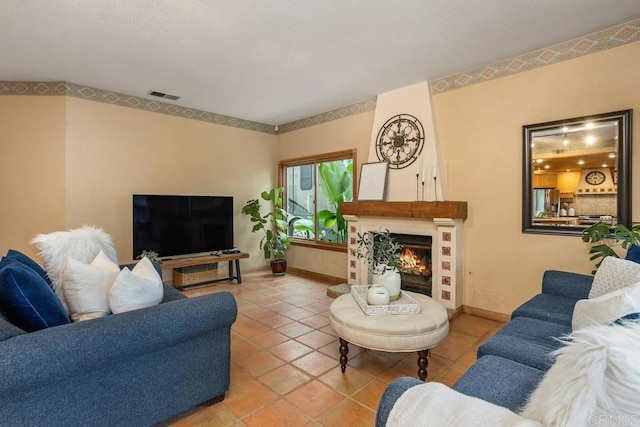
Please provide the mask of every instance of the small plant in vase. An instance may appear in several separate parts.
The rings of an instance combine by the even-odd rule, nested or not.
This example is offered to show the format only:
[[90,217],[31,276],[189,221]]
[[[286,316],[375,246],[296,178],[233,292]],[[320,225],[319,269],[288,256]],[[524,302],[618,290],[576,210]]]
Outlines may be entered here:
[[158,256],[160,255],[156,252],[152,250],[143,250],[141,254],[137,257],[137,259],[141,259],[145,257],[149,259],[150,261],[155,262],[153,261],[158,261]]
[[394,301],[398,299],[400,295],[400,285],[401,279],[398,267],[401,262],[403,246],[390,234],[389,230],[380,230],[362,234],[358,234],[357,247],[357,258],[365,260],[372,275],[372,279],[374,283],[379,283],[385,286],[390,296],[390,301]]

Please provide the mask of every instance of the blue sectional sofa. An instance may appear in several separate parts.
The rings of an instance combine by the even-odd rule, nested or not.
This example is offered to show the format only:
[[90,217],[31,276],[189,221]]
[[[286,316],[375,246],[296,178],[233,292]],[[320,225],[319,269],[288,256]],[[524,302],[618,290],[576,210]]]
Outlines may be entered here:
[[[527,400],[553,362],[549,353],[560,347],[561,343],[556,338],[571,333],[571,324],[574,307],[578,300],[587,298],[593,282],[593,276],[557,271],[546,271],[543,277],[542,292],[520,306],[512,313],[511,321],[479,348],[477,353],[478,359],[452,387],[456,391],[506,408],[516,413],[523,408]],[[385,426],[390,412],[397,399],[408,389],[423,382],[415,378],[402,377],[396,380],[387,387],[379,404],[376,420],[376,426],[381,427]]]
[[230,385],[230,329],[237,316],[236,301],[230,293],[222,292],[194,298],[186,298],[174,289],[164,284],[164,297],[160,305],[75,323],[71,323],[27,333],[0,317],[0,426],[138,426],[153,425],[200,404],[222,400]]

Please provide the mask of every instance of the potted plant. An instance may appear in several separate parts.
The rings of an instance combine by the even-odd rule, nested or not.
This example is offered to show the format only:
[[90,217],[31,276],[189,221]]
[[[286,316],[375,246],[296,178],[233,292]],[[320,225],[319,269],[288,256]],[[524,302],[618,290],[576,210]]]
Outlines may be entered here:
[[626,250],[633,244],[640,245],[640,223],[633,223],[631,229],[621,224],[616,225],[611,236],[611,225],[603,222],[599,222],[583,230],[582,241],[592,244],[589,251],[591,255],[590,260],[599,260],[596,264],[592,274],[594,274],[606,256],[620,257],[614,248],[621,247]]
[[372,273],[372,280],[376,283],[383,284],[389,293],[390,301],[394,301],[398,299],[400,295],[400,285],[401,279],[398,267],[401,263],[403,246],[390,234],[389,230],[379,230],[362,234],[358,233],[357,248],[357,258],[364,259],[368,266],[368,270]]
[[143,250],[141,254],[137,257],[137,259],[141,259],[145,257],[149,259],[150,261],[155,262],[159,261],[158,257],[158,253],[152,250]]
[[260,248],[263,252],[265,259],[271,259],[271,268],[274,275],[284,275],[286,269],[285,250],[290,247],[290,243],[287,232],[286,212],[282,209],[283,204],[282,197],[283,187],[279,187],[261,193],[261,198],[265,201],[271,203],[271,211],[263,215],[261,211],[261,204],[259,199],[255,199],[248,201],[242,209],[242,213],[250,216],[250,220],[254,225],[251,232],[265,233],[260,242]]

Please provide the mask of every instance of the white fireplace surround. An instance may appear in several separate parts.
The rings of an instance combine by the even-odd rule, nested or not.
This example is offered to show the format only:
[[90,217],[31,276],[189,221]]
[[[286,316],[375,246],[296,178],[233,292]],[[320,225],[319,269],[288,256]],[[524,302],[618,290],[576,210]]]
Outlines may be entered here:
[[458,218],[427,218],[351,215],[345,215],[348,224],[348,257],[347,270],[348,284],[353,285],[369,284],[370,274],[365,260],[356,257],[358,234],[381,230],[388,230],[393,233],[427,236],[432,237],[432,298],[444,305],[447,309],[456,310],[462,306],[462,283],[463,275],[462,271],[463,251],[463,220]]

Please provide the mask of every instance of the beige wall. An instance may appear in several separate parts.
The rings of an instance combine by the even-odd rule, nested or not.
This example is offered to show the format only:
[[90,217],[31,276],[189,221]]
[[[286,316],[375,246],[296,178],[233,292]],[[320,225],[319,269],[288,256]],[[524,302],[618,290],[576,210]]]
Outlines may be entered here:
[[28,244],[35,234],[61,229],[65,226],[65,183],[64,179],[65,167],[65,98],[56,96],[46,97],[16,96],[0,96],[0,143],[1,147],[0,164],[1,199],[0,206],[0,255],[4,255],[8,249],[15,249],[23,252],[30,256],[35,256],[38,252],[34,245]]
[[[370,136],[373,122],[374,113],[372,111],[282,134],[278,136],[278,160],[283,160],[350,149],[356,149],[358,166],[356,171],[360,171],[360,164],[367,162]],[[346,252],[313,249],[294,245],[287,252],[287,263],[292,267],[322,274],[346,279],[347,269],[347,263]]]
[[28,242],[34,234],[91,224],[102,228],[113,236],[119,259],[125,261],[132,259],[132,193],[167,194],[234,195],[235,245],[250,253],[250,259],[242,261],[244,269],[261,267],[267,264],[258,248],[259,235],[250,233],[250,222],[240,211],[245,202],[276,182],[276,136],[267,134],[69,97],[20,97],[0,97],[0,116],[7,122],[0,131],[3,138],[2,172],[5,182],[16,182],[14,186],[3,186],[3,208],[0,221],[6,229],[0,236],[0,246],[4,252],[9,248],[23,249],[32,254],[37,252]]
[[[522,234],[521,229],[522,125],[632,108],[635,112],[633,127],[640,130],[640,78],[640,43],[635,43],[587,56],[503,78],[433,96],[444,166],[448,178],[450,199],[469,201],[469,216],[464,229],[465,251],[465,271],[463,301],[466,305],[507,314],[531,296],[539,292],[542,273],[547,269],[557,269],[588,273],[592,270],[586,245],[577,237]],[[637,172],[639,162],[637,137],[634,137],[633,166]],[[633,198],[633,219],[639,220],[638,197]],[[632,181],[637,193],[639,184],[635,173]]]

